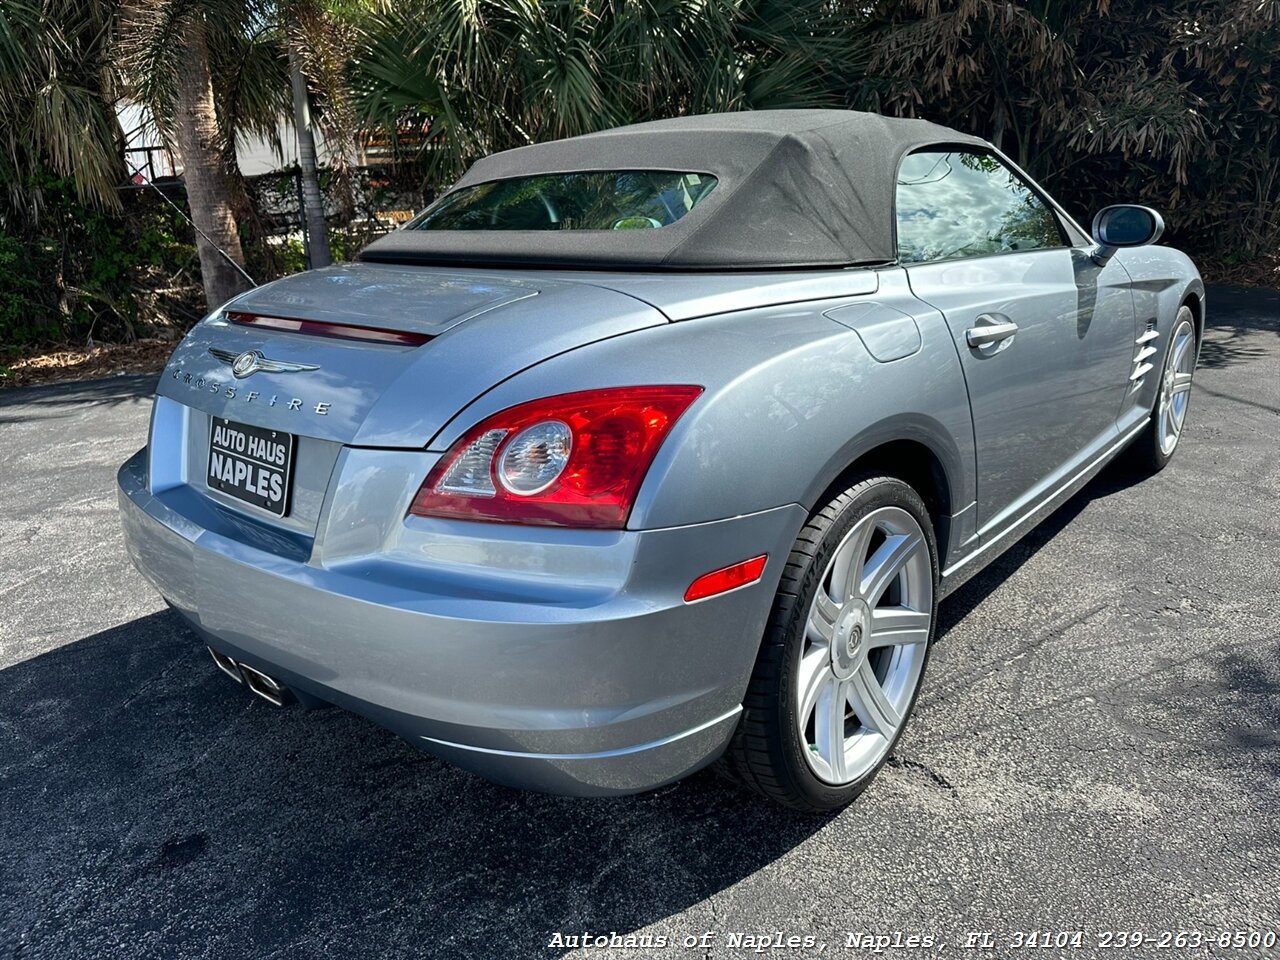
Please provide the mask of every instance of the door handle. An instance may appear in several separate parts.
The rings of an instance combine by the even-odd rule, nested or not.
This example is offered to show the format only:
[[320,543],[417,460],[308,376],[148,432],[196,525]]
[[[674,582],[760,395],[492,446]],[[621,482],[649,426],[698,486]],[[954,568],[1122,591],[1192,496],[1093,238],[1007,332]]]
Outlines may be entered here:
[[970,347],[981,347],[1009,340],[1019,331],[1016,323],[1006,320],[999,320],[990,315],[985,314],[976,318],[977,325],[968,329],[966,333],[966,341]]

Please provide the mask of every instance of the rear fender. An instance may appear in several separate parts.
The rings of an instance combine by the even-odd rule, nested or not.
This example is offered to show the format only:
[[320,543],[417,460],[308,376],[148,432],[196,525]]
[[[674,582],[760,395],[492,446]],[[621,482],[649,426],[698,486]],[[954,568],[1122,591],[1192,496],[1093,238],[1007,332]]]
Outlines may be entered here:
[[444,450],[480,418],[531,398],[583,389],[634,384],[689,383],[705,386],[706,392],[683,417],[661,449],[642,488],[628,524],[633,529],[649,529],[701,523],[797,503],[809,510],[840,473],[866,451],[892,440],[914,440],[933,450],[947,475],[953,507],[958,510],[973,501],[973,437],[967,396],[955,349],[941,315],[916,303],[894,303],[917,318],[922,345],[913,355],[886,363],[875,361],[856,332],[831,320],[822,312],[847,301],[826,301],[736,313],[668,325],[587,346],[539,364],[491,391],[453,420],[430,445],[433,450]]

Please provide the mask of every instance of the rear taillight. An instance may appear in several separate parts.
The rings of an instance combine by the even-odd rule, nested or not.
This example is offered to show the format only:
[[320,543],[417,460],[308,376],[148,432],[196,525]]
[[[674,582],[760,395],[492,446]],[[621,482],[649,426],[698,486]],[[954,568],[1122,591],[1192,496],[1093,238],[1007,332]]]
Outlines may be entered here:
[[480,422],[457,441],[431,471],[409,510],[416,515],[534,524],[623,528],[652,459],[672,427],[703,390],[701,386],[673,385],[599,389],[544,398],[509,408]]

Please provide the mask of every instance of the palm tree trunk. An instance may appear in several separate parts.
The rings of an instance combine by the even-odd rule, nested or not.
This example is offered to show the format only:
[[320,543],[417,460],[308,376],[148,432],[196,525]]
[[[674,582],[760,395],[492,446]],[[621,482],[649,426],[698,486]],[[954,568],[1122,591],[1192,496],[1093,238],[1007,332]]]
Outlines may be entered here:
[[176,139],[183,163],[186,192],[193,222],[197,228],[197,245],[207,306],[211,311],[250,286],[245,277],[228,259],[228,255],[243,267],[244,258],[238,229],[231,205],[231,185],[226,171],[210,76],[206,24],[202,14],[196,12],[188,22],[183,39],[183,66],[178,75],[175,127]]
[[302,199],[310,267],[314,269],[326,266],[332,263],[322,197],[319,185],[315,144],[311,126],[307,87],[301,66],[301,59],[296,38],[290,30],[287,42],[287,48],[301,177]]

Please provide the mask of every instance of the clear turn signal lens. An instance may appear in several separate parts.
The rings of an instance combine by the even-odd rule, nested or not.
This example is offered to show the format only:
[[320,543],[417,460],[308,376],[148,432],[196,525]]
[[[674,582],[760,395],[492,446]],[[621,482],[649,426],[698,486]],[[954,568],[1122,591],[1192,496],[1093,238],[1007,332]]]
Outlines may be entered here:
[[437,486],[441,492],[456,495],[494,497],[497,492],[490,475],[491,461],[498,447],[510,431],[503,429],[487,430],[472,442],[451,464]]

